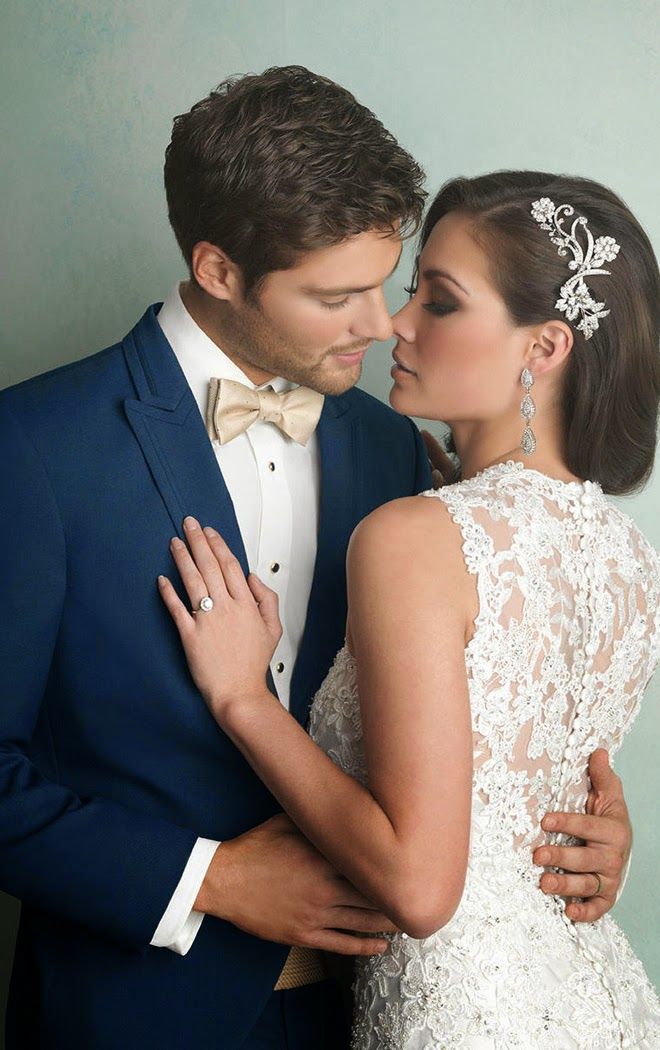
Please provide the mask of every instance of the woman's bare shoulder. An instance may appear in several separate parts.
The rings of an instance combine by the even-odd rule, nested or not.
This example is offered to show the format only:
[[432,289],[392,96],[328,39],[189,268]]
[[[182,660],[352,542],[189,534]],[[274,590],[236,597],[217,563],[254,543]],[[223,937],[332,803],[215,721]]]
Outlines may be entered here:
[[368,515],[356,528],[350,542],[347,562],[350,592],[354,597],[357,590],[373,590],[380,581],[387,582],[389,599],[395,602],[412,593],[436,602],[450,601],[472,615],[474,611],[473,583],[468,580],[462,548],[462,536],[442,500],[414,496],[399,499],[383,505]]
[[412,555],[424,552],[442,562],[457,558],[462,562],[460,533],[444,503],[440,500],[426,498],[420,494],[391,501],[378,507],[363,519],[354,530],[351,540],[351,548],[358,548],[358,553],[365,554],[376,546],[379,550],[392,547],[400,551],[404,548]]

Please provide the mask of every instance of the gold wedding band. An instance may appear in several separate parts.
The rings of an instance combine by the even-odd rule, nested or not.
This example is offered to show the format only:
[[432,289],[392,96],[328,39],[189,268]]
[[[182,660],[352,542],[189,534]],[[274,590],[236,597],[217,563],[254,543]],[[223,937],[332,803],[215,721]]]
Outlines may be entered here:
[[596,872],[590,873],[596,878],[598,883],[597,888],[591,895],[592,897],[600,895],[602,888],[602,880],[600,874]]

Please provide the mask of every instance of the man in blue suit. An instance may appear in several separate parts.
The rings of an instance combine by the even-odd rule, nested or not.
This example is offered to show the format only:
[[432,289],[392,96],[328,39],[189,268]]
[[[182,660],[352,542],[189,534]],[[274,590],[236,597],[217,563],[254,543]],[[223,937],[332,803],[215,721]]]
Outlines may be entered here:
[[[303,839],[213,720],[189,676],[177,634],[156,590],[157,575],[175,576],[168,544],[188,513],[219,530],[243,564],[278,589],[284,632],[271,666],[271,688],[304,724],[312,698],[342,644],[346,611],[343,558],[357,521],[383,502],[431,487],[427,452],[413,423],[355,388],[369,342],[392,334],[382,286],[399,259],[401,238],[420,222],[423,173],[369,111],[341,87],[292,66],[226,83],[176,121],[164,172],[171,221],[191,277],[148,311],[124,340],[102,352],[0,394],[3,625],[0,727],[0,875],[2,888],[23,900],[8,1014],[7,1050],[48,1050],[334,1048],[346,1045],[346,1027],[336,987],[318,949],[348,955],[382,950],[388,923]],[[623,805],[618,841],[629,834]]]

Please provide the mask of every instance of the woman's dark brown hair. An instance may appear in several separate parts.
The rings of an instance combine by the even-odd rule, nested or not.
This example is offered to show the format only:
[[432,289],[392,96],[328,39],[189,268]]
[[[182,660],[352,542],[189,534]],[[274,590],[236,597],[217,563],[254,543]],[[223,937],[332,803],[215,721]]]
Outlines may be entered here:
[[516,325],[527,326],[566,316],[553,310],[560,288],[571,275],[568,265],[572,255],[560,256],[550,237],[531,217],[531,203],[546,196],[557,205],[570,204],[577,215],[586,216],[593,237],[611,236],[621,245],[617,258],[606,266],[612,276],[588,276],[587,283],[592,295],[610,311],[588,341],[573,323],[574,343],[565,374],[561,400],[567,466],[578,477],[598,481],[607,493],[624,494],[641,487],[651,474],[655,454],[660,386],[660,271],[649,239],[625,203],[610,190],[588,179],[530,171],[503,171],[472,178],[457,178],[446,183],[432,202],[421,231],[420,252],[436,223],[449,212],[460,211],[470,218],[472,235],[489,257],[491,277]]
[[260,74],[227,79],[187,113],[176,117],[166,156],[164,174],[170,221],[189,268],[194,244],[205,240],[223,249],[241,269],[246,292],[254,291],[267,273],[292,267],[301,253],[341,242],[349,237],[373,229],[387,230],[400,222],[402,236],[419,229],[425,199],[423,170],[365,106],[360,105],[350,92],[328,79],[299,66],[275,67]]

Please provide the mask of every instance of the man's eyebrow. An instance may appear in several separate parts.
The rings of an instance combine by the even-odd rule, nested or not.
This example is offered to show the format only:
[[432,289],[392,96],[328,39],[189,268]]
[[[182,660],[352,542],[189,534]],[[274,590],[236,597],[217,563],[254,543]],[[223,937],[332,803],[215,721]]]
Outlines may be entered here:
[[[360,287],[344,288],[329,288],[307,287],[303,288],[304,293],[330,297],[344,295],[355,294],[374,289],[384,282],[378,284]],[[401,249],[394,265],[385,280],[389,279],[393,274],[397,268],[401,257]]]
[[470,294],[464,286],[450,274],[443,270],[435,268],[431,268],[429,269],[425,269],[422,276],[427,280],[431,280],[438,277],[444,278],[450,281],[459,287],[468,297]]

